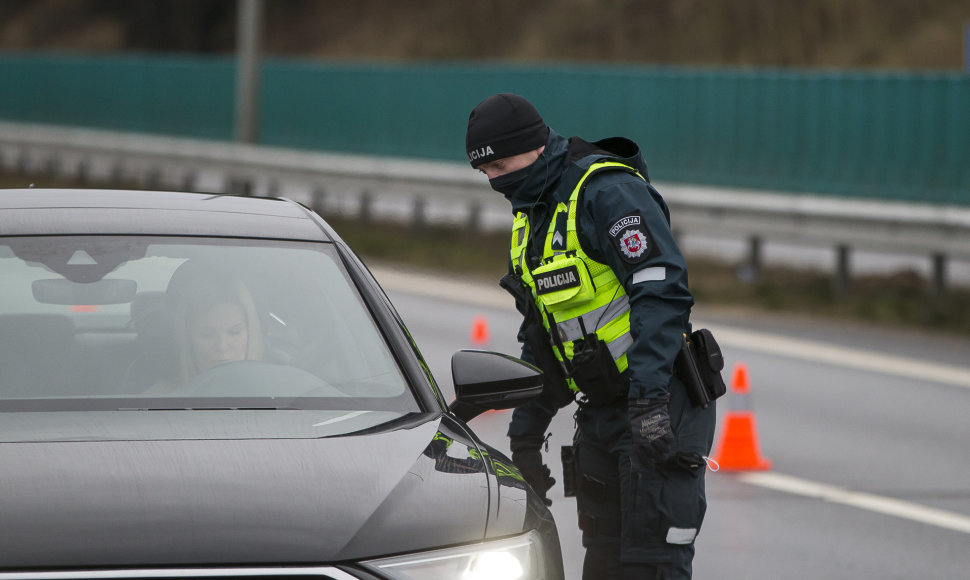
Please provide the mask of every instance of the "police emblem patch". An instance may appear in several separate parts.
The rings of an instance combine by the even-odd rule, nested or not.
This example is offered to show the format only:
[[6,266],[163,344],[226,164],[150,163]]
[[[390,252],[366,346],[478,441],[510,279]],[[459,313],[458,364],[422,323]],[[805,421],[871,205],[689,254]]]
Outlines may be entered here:
[[620,240],[620,248],[624,255],[632,259],[638,258],[643,255],[647,249],[648,243],[643,233],[639,230],[626,230]]
[[652,251],[652,244],[640,214],[632,214],[617,220],[610,228],[608,233],[614,241],[619,252],[624,261],[631,263],[639,263],[649,257]]

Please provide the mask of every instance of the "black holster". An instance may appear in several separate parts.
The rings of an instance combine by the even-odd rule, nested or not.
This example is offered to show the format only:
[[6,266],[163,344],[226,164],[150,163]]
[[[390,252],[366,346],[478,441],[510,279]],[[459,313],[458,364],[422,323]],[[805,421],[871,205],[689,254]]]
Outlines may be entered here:
[[576,494],[576,470],[574,446],[561,446],[561,457],[563,473],[563,491],[564,497],[574,497]]
[[571,371],[569,376],[586,397],[586,403],[595,406],[608,405],[628,396],[628,381],[626,376],[620,373],[606,342],[593,335],[589,335],[585,338],[573,342],[574,352],[570,364]]
[[723,355],[712,333],[707,329],[701,329],[694,332],[689,336],[685,333],[682,337],[681,349],[675,361],[675,372],[685,386],[692,406],[706,408],[715,400],[726,393],[726,386],[721,375],[724,364]]

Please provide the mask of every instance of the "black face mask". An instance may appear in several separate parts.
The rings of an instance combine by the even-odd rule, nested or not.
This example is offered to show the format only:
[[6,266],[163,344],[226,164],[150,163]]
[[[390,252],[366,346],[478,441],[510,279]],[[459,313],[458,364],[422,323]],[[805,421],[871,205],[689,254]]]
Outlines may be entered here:
[[508,197],[517,191],[526,180],[533,166],[531,165],[525,167],[497,177],[488,180],[492,189]]

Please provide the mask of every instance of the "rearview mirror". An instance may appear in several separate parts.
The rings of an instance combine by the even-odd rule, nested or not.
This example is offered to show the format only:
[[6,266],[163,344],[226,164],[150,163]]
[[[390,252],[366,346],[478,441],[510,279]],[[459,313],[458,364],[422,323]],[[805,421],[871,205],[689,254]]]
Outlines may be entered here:
[[488,410],[496,410],[513,408],[536,398],[541,394],[544,380],[541,370],[530,364],[511,356],[495,352],[476,350],[461,350],[452,355],[452,372],[456,396],[456,400],[450,406],[450,410],[460,418],[467,421]]
[[101,279],[95,282],[87,283],[74,282],[61,278],[41,279],[32,282],[32,292],[34,298],[38,303],[64,305],[104,305],[130,303],[134,298],[137,291],[137,284],[135,280],[121,279]]

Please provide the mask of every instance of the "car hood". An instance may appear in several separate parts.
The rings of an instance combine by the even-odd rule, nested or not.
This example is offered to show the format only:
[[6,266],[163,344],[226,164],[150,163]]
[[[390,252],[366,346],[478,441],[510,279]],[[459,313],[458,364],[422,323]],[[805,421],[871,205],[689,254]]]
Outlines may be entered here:
[[34,567],[335,562],[481,540],[488,520],[490,478],[486,474],[477,447],[440,416],[415,426],[384,432],[324,438],[177,439],[5,442],[0,445],[0,568]]

